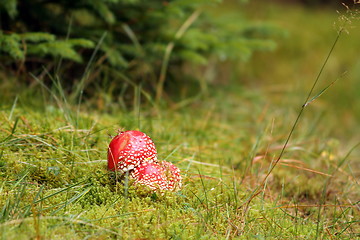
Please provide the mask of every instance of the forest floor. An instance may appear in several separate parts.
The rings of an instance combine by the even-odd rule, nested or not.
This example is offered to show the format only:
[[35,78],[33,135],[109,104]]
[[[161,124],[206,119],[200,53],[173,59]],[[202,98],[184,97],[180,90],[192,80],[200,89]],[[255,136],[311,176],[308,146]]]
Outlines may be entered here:
[[[238,72],[231,77],[208,85],[208,92],[195,99],[190,98],[178,103],[157,106],[135,105],[132,110],[112,112],[69,104],[65,95],[58,89],[48,91],[39,85],[31,88],[20,88],[10,80],[0,83],[9,90],[1,97],[0,112],[0,235],[2,239],[230,239],[354,239],[360,237],[360,182],[360,149],[359,145],[360,119],[360,61],[356,47],[359,43],[360,32],[349,28],[349,34],[342,34],[322,74],[313,97],[339,78],[327,91],[306,107],[282,157],[271,173],[267,174],[278,157],[316,77],[337,35],[335,24],[339,16],[334,9],[309,10],[295,5],[265,5],[261,8],[255,3],[249,3],[248,18],[268,20],[286,31],[277,40],[278,48],[274,52],[256,53],[249,62],[222,66],[226,69],[236,68]],[[136,188],[133,184],[113,183],[106,168],[107,146],[119,129],[144,131],[154,140],[160,159],[169,161],[180,167],[184,185],[180,191],[161,193]]]

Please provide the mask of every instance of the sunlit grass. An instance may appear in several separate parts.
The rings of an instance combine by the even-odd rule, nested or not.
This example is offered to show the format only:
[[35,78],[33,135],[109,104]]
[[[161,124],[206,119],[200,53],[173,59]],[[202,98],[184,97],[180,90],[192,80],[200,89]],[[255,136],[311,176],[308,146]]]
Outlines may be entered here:
[[[267,181],[265,193],[254,199],[250,205],[245,204],[251,190],[258,185],[268,170],[270,162],[278,153],[296,112],[292,112],[285,108],[272,107],[261,101],[261,94],[253,92],[247,97],[246,91],[239,95],[235,89],[224,95],[220,93],[202,103],[197,103],[177,111],[162,109],[161,117],[152,116],[140,111],[141,130],[147,132],[153,139],[158,149],[160,158],[173,162],[181,168],[184,179],[184,188],[179,192],[162,195],[139,191],[131,185],[125,198],[124,186],[110,182],[106,168],[106,149],[110,139],[107,134],[115,134],[117,128],[136,129],[139,116],[122,113],[106,116],[90,110],[86,115],[81,115],[78,124],[81,128],[75,129],[56,107],[24,112],[22,106],[15,106],[13,118],[9,120],[10,107],[2,111],[1,144],[1,176],[3,180],[1,188],[1,203],[2,207],[1,226],[4,239],[18,238],[20,232],[26,232],[30,236],[81,238],[85,237],[100,238],[107,236],[123,238],[210,238],[214,239],[239,236],[250,237],[287,237],[314,238],[316,234],[317,206],[326,178],[333,166],[329,165],[328,158],[336,164],[336,158],[341,158],[336,141],[332,143],[307,131],[297,132],[285,158]],[[321,219],[321,235],[328,229],[332,235],[338,232],[347,224],[351,226],[341,234],[348,236],[355,233],[353,219],[357,210],[354,205],[356,198],[351,192],[358,187],[354,181],[342,182],[344,172],[332,179],[339,192],[332,187],[326,198],[326,213]],[[311,123],[310,119],[301,126],[307,130]],[[288,119],[280,119],[280,115],[289,115]]]

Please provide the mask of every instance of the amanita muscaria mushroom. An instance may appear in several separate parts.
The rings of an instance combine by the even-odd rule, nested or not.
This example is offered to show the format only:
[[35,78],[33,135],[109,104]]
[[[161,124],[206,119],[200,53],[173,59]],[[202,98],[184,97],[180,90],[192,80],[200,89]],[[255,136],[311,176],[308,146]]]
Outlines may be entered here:
[[112,140],[109,145],[108,150],[108,169],[114,171],[119,170],[125,172],[133,169],[137,167],[144,161],[152,161],[157,162],[157,152],[154,144],[150,137],[144,133],[139,131],[132,130],[128,131],[121,132],[116,136]]
[[162,168],[159,164],[150,162],[145,162],[138,167],[134,169],[131,174],[131,177],[135,179],[135,184],[137,184],[144,185],[148,187],[152,190],[160,189],[161,190],[167,190],[168,186],[167,182],[167,178]]
[[168,190],[173,191],[181,189],[182,182],[181,184],[182,177],[181,177],[179,168],[169,162],[163,161],[159,163],[151,162],[143,162],[140,166],[136,168],[132,171],[131,175],[135,180],[135,184],[139,184],[144,185],[148,187],[153,190],[159,189],[160,190]]
[[147,186],[152,190],[168,190],[173,191],[181,189],[181,177],[179,168],[169,162],[164,161],[160,162],[157,159],[157,152],[154,144],[150,137],[139,131],[132,130],[121,132],[113,138],[109,145],[108,152],[108,169],[114,171],[129,172],[131,177],[135,180],[135,185],[139,184]]

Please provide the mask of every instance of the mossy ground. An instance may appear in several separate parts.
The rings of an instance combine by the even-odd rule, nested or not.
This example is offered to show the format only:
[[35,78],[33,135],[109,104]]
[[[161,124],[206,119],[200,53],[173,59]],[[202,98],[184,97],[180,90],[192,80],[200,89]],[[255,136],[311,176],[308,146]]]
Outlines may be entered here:
[[[317,27],[311,24],[321,16],[322,26],[329,26],[335,15],[328,11],[305,14],[303,9],[280,7],[272,9],[273,19],[276,13],[296,17],[292,26],[288,21],[289,38],[280,40],[277,52],[255,56],[245,73],[248,82],[234,82],[221,84],[199,99],[183,106],[138,106],[132,111],[97,110],[69,105],[54,92],[49,95],[45,90],[35,98],[36,89],[24,89],[16,96],[3,94],[0,115],[0,230],[2,239],[251,239],[354,239],[359,236],[359,149],[350,150],[357,144],[354,134],[360,130],[357,124],[359,116],[355,110],[360,102],[358,93],[353,92],[355,80],[335,86],[330,90],[341,96],[348,96],[340,103],[326,95],[309,106],[296,129],[284,156],[267,180],[263,192],[249,201],[255,188],[260,185],[272,162],[278,155],[296,117],[311,81],[300,81],[315,76],[323,59],[316,59],[305,72],[301,69],[311,56],[325,56],[329,49],[328,43],[316,49],[304,45],[304,41],[310,45],[315,34]],[[134,187],[131,182],[114,182],[106,168],[106,153],[109,142],[118,129],[137,129],[147,133],[155,142],[160,158],[172,162],[181,169],[183,177],[183,189],[178,192],[156,193]],[[255,63],[270,58],[277,64],[271,68]],[[336,52],[334,56],[340,64],[344,58],[353,56]],[[339,45],[341,52],[350,53],[353,45]],[[348,63],[351,76],[359,76],[352,64]],[[307,29],[295,31],[299,23],[306,23]],[[339,116],[332,108],[334,103],[345,116]],[[293,56],[287,49],[302,50],[304,54],[297,53]],[[332,37],[337,33],[329,27],[327,34]],[[283,78],[293,76],[295,80],[289,83]],[[358,42],[358,35],[352,35],[353,42]],[[8,89],[16,89],[5,81]],[[330,69],[337,69],[336,61]],[[349,109],[348,102],[355,103]],[[336,77],[341,69],[332,75]]]

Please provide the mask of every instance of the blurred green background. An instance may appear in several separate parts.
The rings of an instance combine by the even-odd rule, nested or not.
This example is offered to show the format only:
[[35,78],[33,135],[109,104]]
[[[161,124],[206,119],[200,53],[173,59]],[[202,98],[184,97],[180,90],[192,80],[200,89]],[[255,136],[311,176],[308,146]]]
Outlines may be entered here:
[[[287,97],[279,93],[288,93],[294,95],[289,101],[299,101],[298,97],[305,96],[318,73],[343,21],[339,18],[350,15],[339,1],[279,1],[259,3],[252,1],[160,1],[152,2],[136,0],[120,1],[23,1],[7,0],[0,4],[1,17],[0,54],[1,88],[10,90],[4,92],[1,97],[2,102],[11,101],[20,89],[30,91],[42,84],[52,87],[56,81],[60,83],[68,97],[76,104],[81,94],[89,105],[102,111],[125,110],[133,105],[135,88],[140,87],[146,96],[142,103],[164,100],[168,104],[209,94],[209,89],[232,85],[261,89],[271,100],[280,100]],[[359,22],[355,17],[346,26],[348,33],[342,35],[321,77],[320,89],[336,79],[341,78],[329,94],[325,94],[317,104],[327,104],[343,121],[348,130],[359,120],[359,62],[357,47],[359,32],[356,28]],[[355,8],[349,0],[348,7]]]

